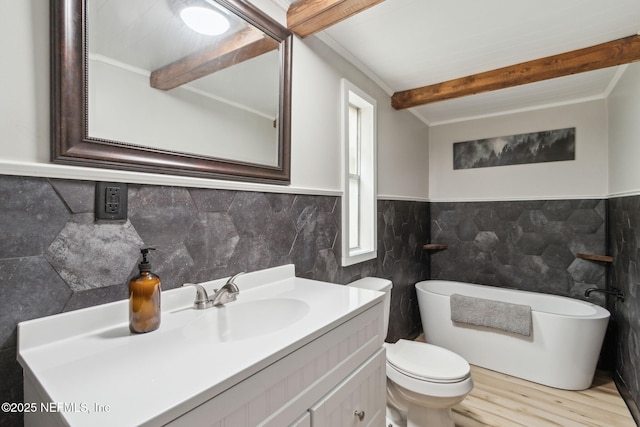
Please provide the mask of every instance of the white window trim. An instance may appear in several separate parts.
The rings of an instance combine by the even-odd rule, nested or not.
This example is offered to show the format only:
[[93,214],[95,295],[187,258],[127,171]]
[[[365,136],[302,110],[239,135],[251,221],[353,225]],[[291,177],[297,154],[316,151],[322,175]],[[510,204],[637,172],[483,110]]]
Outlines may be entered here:
[[[342,203],[342,266],[347,266],[377,258],[377,107],[375,99],[345,79],[342,79],[342,140],[343,164],[342,187],[343,192]],[[354,104],[364,112],[361,127],[363,140],[367,139],[371,143],[363,145],[361,167],[361,180],[366,191],[361,190],[361,199],[360,237],[364,247],[352,250],[349,246],[350,227],[349,220],[349,136],[349,104]]]

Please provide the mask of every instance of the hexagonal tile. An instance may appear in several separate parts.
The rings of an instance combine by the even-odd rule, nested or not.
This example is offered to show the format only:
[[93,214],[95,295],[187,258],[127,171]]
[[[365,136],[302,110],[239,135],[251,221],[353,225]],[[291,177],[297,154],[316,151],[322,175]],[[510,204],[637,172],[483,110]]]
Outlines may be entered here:
[[600,227],[604,225],[604,219],[593,210],[581,209],[576,209],[570,216],[567,221],[567,223],[576,233],[591,234],[597,232]]
[[0,260],[0,277],[4,278],[0,288],[0,303],[2,307],[0,319],[0,349],[16,345],[16,326],[18,322],[60,313],[70,297],[72,292],[43,256],[6,259]]
[[476,236],[474,240],[474,244],[482,251],[486,252],[490,252],[496,249],[500,243],[500,241],[496,234],[492,231],[480,231]]
[[570,200],[546,200],[541,210],[541,211],[549,221],[563,221],[567,219],[572,214],[574,210],[574,206]]
[[514,265],[503,265],[503,268],[497,271],[496,276],[496,281],[495,285],[510,288],[514,288],[516,289],[521,288],[522,281],[525,279],[520,270]]
[[[297,232],[312,232],[315,227],[318,215],[318,207],[314,205],[306,205],[302,210],[292,209],[290,212],[292,219],[294,222]],[[294,207],[296,204],[294,202]]]
[[476,236],[478,233],[478,228],[472,220],[461,220],[456,226],[456,232],[461,241],[471,241],[475,240]]
[[511,202],[499,202],[499,205],[496,207],[492,207],[492,209],[495,209],[495,213],[497,217],[504,221],[515,221],[519,218],[523,211],[523,204],[520,202]]
[[50,179],[51,184],[62,198],[73,214],[74,213],[89,213],[94,211],[94,203],[96,182],[92,181],[84,181],[57,179]]
[[394,232],[396,236],[402,236],[411,225],[409,221],[413,222],[411,212],[411,205],[407,202],[402,201],[394,203],[395,204],[393,224]]
[[73,292],[72,296],[64,307],[65,312],[108,303],[121,300],[128,298],[128,288],[127,284],[118,284],[116,285]]
[[592,262],[581,259],[575,259],[567,269],[567,270],[575,282],[586,283],[596,285],[604,279],[605,273],[605,267]]
[[553,268],[559,269],[566,270],[569,266],[575,259],[575,255],[571,252],[564,246],[553,244],[547,247],[543,252],[542,257],[546,264]]
[[297,233],[295,241],[294,241],[290,255],[292,260],[296,266],[296,271],[298,271],[306,273],[312,271],[314,267],[318,250],[316,243],[316,239],[313,230],[307,230],[305,229]]
[[295,224],[298,231],[304,229],[309,230],[315,227],[315,223],[317,219],[318,214],[322,212],[331,213],[335,215],[337,212],[339,219],[339,204],[336,204],[336,198],[319,196],[296,195],[290,210],[291,217]]
[[393,227],[395,218],[396,217],[395,212],[395,204],[394,204],[387,200],[383,201],[381,211],[384,224],[388,225]]
[[316,221],[314,232],[316,236],[316,245],[319,250],[333,248],[338,231],[338,227],[334,220],[333,215],[327,212],[319,212]]
[[600,199],[580,199],[577,204],[577,208],[584,209],[592,209],[603,213],[605,212],[603,208],[605,204],[604,200]]
[[558,221],[550,221],[546,223],[541,231],[541,233],[549,244],[555,244],[561,246],[566,246],[575,239],[575,234],[573,230],[567,226],[566,222]]
[[[164,245],[152,253],[152,260],[153,272],[161,278],[161,282],[162,290],[166,290],[180,287],[185,283],[195,281],[195,275],[194,271],[196,265],[190,254],[182,242],[175,245]],[[135,273],[138,271],[136,266]]]
[[77,214],[72,217],[46,251],[46,258],[61,276],[74,291],[78,291],[126,283],[134,266],[138,263],[140,256],[140,248],[145,244],[130,223],[94,223],[92,214]]
[[144,241],[146,245],[160,247],[164,245],[173,245],[177,242],[182,242],[196,220],[198,212],[189,192],[186,188],[158,186],[142,186],[135,197],[131,197],[129,203],[129,218],[138,233]]
[[548,293],[558,295],[570,296],[571,289],[574,285],[574,282],[571,276],[565,269],[561,269],[550,267],[548,273],[541,278],[535,278],[537,282],[536,291],[544,293]]
[[226,267],[240,238],[233,222],[229,215],[225,213],[201,213],[196,222],[188,234],[185,240],[185,245],[191,257],[194,261],[196,270]]
[[0,211],[0,258],[10,258],[41,255],[55,238],[70,217],[70,213],[46,179],[25,177],[4,176],[0,178],[0,199],[4,205]]
[[262,236],[265,230],[265,224],[268,223],[271,215],[271,205],[263,193],[243,192],[237,194],[232,203],[228,211],[239,236],[252,238]]
[[539,232],[548,222],[548,220],[544,214],[539,210],[524,210],[518,219],[517,224],[526,232]]
[[547,242],[544,240],[543,236],[537,233],[525,232],[520,237],[517,243],[517,246],[523,254],[530,255],[542,255],[547,246]]
[[393,272],[394,265],[396,260],[394,256],[392,251],[388,251],[390,252],[385,252],[385,254],[382,263],[382,270],[384,275],[391,275]]
[[288,212],[291,208],[295,199],[295,195],[290,194],[270,193],[265,193],[264,195],[270,205],[273,212]]
[[519,261],[518,267],[522,272],[526,276],[530,278],[535,277],[539,278],[544,276],[549,272],[549,268],[544,261],[541,256],[534,256],[525,256]]
[[241,237],[236,246],[234,252],[229,260],[229,265],[233,271],[253,271],[262,269],[272,267],[272,263],[273,255],[269,250],[266,242],[260,237],[253,238]]
[[396,244],[392,226],[390,225],[385,225],[384,229],[383,229],[381,234],[382,238],[383,249],[386,251],[393,250]]
[[442,211],[436,216],[432,216],[432,221],[442,230],[455,230],[458,223],[459,217],[458,212],[451,210],[445,210],[447,211]]
[[266,225],[264,234],[266,242],[270,252],[276,257],[284,256],[289,254],[296,236],[295,226],[291,218],[288,210],[273,212]]
[[338,197],[330,196],[313,196],[315,205],[316,204],[320,212],[334,212],[340,200]]
[[455,245],[461,241],[455,232],[456,231],[450,230],[446,231],[438,230],[431,233],[431,237],[430,241],[431,243],[444,244],[451,246]]
[[324,249],[319,251],[313,269],[313,275],[316,280],[322,280],[334,283],[336,283],[338,278],[338,274],[340,267],[339,263],[332,249]]
[[[0,399],[4,402],[22,402],[24,398],[23,395],[23,370],[16,357],[16,347],[8,347],[0,350],[0,376],[3,380],[0,386]],[[4,412],[2,418],[3,425],[8,426],[20,426],[24,425],[23,414],[18,412]]]
[[513,247],[505,245],[501,245],[495,249],[495,253],[496,257],[500,263],[504,267],[512,267],[518,265],[518,264],[524,255],[519,251],[513,249]]
[[192,188],[188,190],[199,212],[227,212],[234,198],[238,192],[229,190],[206,189]]
[[478,210],[477,214],[474,216],[473,220],[476,225],[480,231],[490,231],[495,230],[499,222],[500,223],[504,221],[496,215],[496,210],[492,209],[483,208]]

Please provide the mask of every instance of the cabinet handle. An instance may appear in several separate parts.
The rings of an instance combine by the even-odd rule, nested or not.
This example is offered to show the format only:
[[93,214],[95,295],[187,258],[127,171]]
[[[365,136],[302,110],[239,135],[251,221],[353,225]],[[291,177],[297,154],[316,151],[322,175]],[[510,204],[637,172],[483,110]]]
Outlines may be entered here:
[[364,420],[365,416],[365,411],[357,410],[354,413],[355,417],[356,415],[360,421]]

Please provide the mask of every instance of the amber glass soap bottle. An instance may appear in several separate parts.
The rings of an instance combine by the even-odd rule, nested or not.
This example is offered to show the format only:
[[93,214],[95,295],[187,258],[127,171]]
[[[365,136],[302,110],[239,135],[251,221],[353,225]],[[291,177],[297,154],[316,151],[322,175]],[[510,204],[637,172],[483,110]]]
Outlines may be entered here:
[[148,259],[149,251],[155,248],[141,248],[142,258],[142,262],[139,263],[139,275],[131,279],[129,283],[129,328],[132,333],[145,333],[158,329],[161,319],[161,281],[159,277],[151,272],[151,265]]

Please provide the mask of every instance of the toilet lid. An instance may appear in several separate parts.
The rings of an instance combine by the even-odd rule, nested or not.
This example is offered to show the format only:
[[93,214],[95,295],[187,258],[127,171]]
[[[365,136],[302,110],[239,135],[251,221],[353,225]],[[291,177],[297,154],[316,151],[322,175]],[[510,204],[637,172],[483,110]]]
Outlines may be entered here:
[[460,381],[469,376],[470,371],[470,367],[467,361],[456,353],[440,347],[426,343],[404,340],[399,340],[397,343],[386,346],[387,350],[387,362],[391,364],[396,369],[410,376],[428,381],[439,382],[453,382]]

